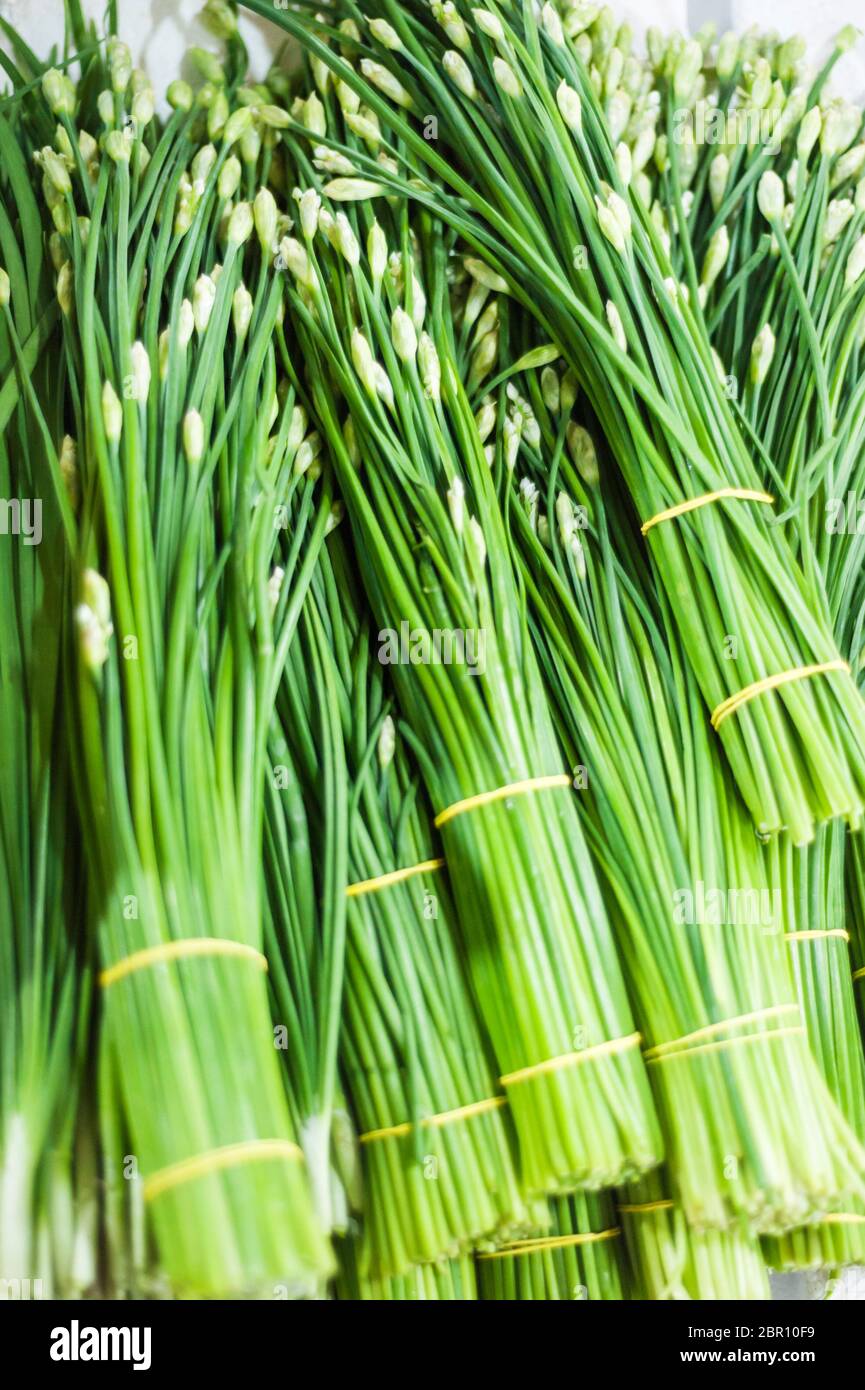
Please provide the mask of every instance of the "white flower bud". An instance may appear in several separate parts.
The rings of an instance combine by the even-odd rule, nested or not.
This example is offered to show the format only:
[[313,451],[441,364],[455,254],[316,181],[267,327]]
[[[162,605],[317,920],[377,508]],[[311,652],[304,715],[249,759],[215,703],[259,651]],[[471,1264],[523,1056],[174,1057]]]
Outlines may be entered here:
[[166,98],[172,109],[187,112],[191,110],[194,99],[193,89],[185,80],[176,79],[169,84],[166,94]]
[[335,221],[335,228],[337,248],[350,266],[354,268],[358,266],[360,261],[360,247],[350,222],[344,213],[338,212]]
[[557,104],[563,119],[568,127],[574,134],[578,134],[582,129],[582,104],[581,99],[577,91],[562,80],[557,88],[556,95]]
[[280,243],[279,254],[284,264],[301,285],[310,290],[314,290],[316,286],[316,277],[308,256],[303,246],[294,238],[284,237]]
[[364,113],[353,113],[345,115],[345,123],[352,132],[362,139],[373,149],[377,148],[380,143],[380,128],[376,114],[366,110]]
[[476,518],[472,517],[469,521],[465,536],[465,544],[467,560],[476,588],[479,588],[482,583],[487,551],[483,531]]
[[768,373],[774,355],[776,340],[770,325],[766,323],[755,338],[752,346],[750,364],[750,371],[751,379],[754,385],[762,384]]
[[302,405],[294,405],[292,411],[287,440],[287,450],[291,453],[299,448],[305,438],[308,422],[306,412]]
[[75,110],[75,88],[70,79],[56,68],[52,68],[45,72],[42,79],[42,93],[54,116],[73,115]]
[[367,339],[359,329],[354,329],[351,336],[351,354],[353,363],[358,376],[368,393],[373,396],[377,396],[377,389],[375,369],[375,362]]
[[221,137],[226,127],[230,112],[228,99],[224,91],[220,88],[217,92],[207,112],[207,130],[209,139],[214,140]]
[[188,410],[184,416],[182,426],[182,440],[185,457],[190,466],[195,466],[200,462],[204,454],[205,443],[204,438],[204,426],[202,417],[197,410]]
[[367,240],[367,254],[374,286],[377,290],[387,267],[387,243],[385,235],[377,220],[373,221]]
[[821,133],[822,125],[822,114],[819,106],[814,106],[808,110],[801,122],[797,136],[797,154],[799,159],[806,162]]
[[465,518],[465,490],[464,485],[460,477],[455,475],[447,492],[446,497],[454,529],[459,536],[463,534]]
[[541,16],[543,28],[549,38],[556,46],[563,47],[565,43],[565,38],[561,18],[553,5],[548,2],[542,7]]
[[413,103],[411,96],[389,69],[374,61],[367,59],[361,59],[360,66],[362,74],[387,97],[403,108],[408,109],[412,107]]
[[758,187],[757,198],[759,209],[768,222],[780,220],[783,215],[785,198],[783,183],[779,176],[771,170],[767,170],[761,177]]
[[73,513],[78,510],[80,496],[79,477],[77,463],[77,447],[73,438],[69,435],[65,435],[61,444],[58,460],[59,468]]
[[855,105],[842,101],[834,101],[824,113],[820,139],[821,151],[828,157],[833,157],[846,151],[859,131],[861,123],[861,112]]
[[493,12],[480,8],[474,8],[471,13],[479,29],[497,44],[504,44],[506,35],[500,20]]
[[324,194],[334,202],[357,201],[370,199],[381,196],[385,193],[384,187],[375,181],[358,178],[337,178],[328,182],[323,189]]
[[853,202],[849,199],[832,199],[828,205],[824,224],[823,239],[823,245],[830,245],[837,241],[843,231],[854,215],[855,209]]
[[311,134],[320,137],[326,134],[327,129],[325,109],[317,93],[313,91],[304,104],[300,117],[300,121]]
[[130,351],[132,370],[134,398],[141,405],[146,404],[149,394],[151,379],[151,366],[148,353],[142,342],[136,340]]
[[492,398],[486,397],[475,417],[475,421],[481,443],[485,443],[495,426],[497,418],[497,407]]
[[321,208],[321,197],[314,188],[308,188],[302,193],[298,204],[301,228],[305,237],[312,239],[315,235],[318,228],[319,213]]
[[627,339],[619,310],[612,300],[608,300],[605,307],[606,316],[614,340],[621,351],[627,353],[628,349]]
[[405,363],[414,361],[418,350],[418,341],[415,328],[410,316],[399,306],[393,313],[391,324],[391,330],[393,345],[398,357]]
[[547,408],[553,416],[558,416],[561,406],[561,394],[559,376],[555,369],[549,365],[544,367],[541,373],[541,394]]
[[500,57],[495,57],[492,64],[494,77],[499,88],[510,98],[517,99],[522,95],[522,88],[517,74],[508,62]]
[[865,234],[861,234],[855,243],[848,257],[845,272],[845,290],[850,290],[860,279],[865,271]]
[[441,369],[438,354],[433,340],[426,332],[422,332],[419,337],[418,346],[418,359],[421,373],[421,377],[427,397],[434,402],[438,402],[440,398]]
[[242,167],[238,158],[232,155],[226,161],[222,168],[218,177],[217,188],[219,198],[224,201],[230,201],[234,196],[239,186],[242,174]]
[[628,145],[621,141],[617,146],[615,152],[615,162],[619,176],[624,186],[630,185],[633,171],[631,151]]
[[253,210],[251,204],[245,201],[237,204],[233,209],[229,218],[227,236],[229,243],[235,246],[241,246],[247,241],[253,232],[254,224]]
[[123,422],[123,413],[120,401],[110,381],[106,381],[103,387],[101,400],[104,431],[108,442],[112,444],[118,443],[121,437]]
[[701,284],[708,291],[715,282],[726,264],[729,255],[730,243],[729,234],[725,223],[714,234],[710,240],[702,269]]
[[463,257],[463,265],[473,279],[489,290],[500,293],[509,293],[509,286],[506,280],[481,260],[471,257]]
[[394,756],[396,744],[396,732],[393,717],[388,714],[383,721],[377,745],[377,758],[379,767],[383,770],[389,766]]
[[233,295],[232,302],[232,318],[235,335],[240,343],[245,339],[249,329],[253,313],[253,300],[251,294],[244,284],[240,284]]
[[9,276],[5,270],[0,266],[0,309],[4,309],[8,308],[11,297],[11,288]]
[[275,247],[278,212],[276,201],[269,189],[262,187],[256,195],[253,204],[253,216],[256,233],[262,249],[266,254],[270,254]]
[[185,350],[191,340],[195,326],[195,313],[192,304],[189,299],[184,299],[181,304],[178,319],[178,342],[181,349]]
[[585,428],[572,421],[567,426],[566,436],[568,447],[578,472],[588,487],[595,487],[599,481],[599,470],[596,450],[592,437]]
[[74,305],[74,276],[72,264],[67,260],[60,269],[57,280],[57,298],[62,312],[67,318],[71,315]]
[[717,212],[723,201],[726,191],[729,178],[730,164],[728,155],[721,153],[713,158],[710,166],[708,184],[713,211]]
[[216,284],[209,275],[203,274],[196,280],[193,292],[192,306],[195,329],[200,336],[204,333],[209,323],[216,296]]
[[356,168],[348,158],[337,151],[332,150],[325,146],[315,146],[313,153],[313,162],[316,168],[323,172],[340,175],[352,176],[357,173]]
[[293,464],[293,474],[300,476],[307,472],[320,454],[322,446],[322,440],[318,432],[314,431],[302,441],[296,452]]
[[471,71],[465,60],[457,50],[447,50],[443,56],[443,66],[445,71],[462,93],[470,100],[474,100],[478,94]]
[[386,20],[379,18],[369,19],[369,29],[377,41],[384,47],[390,51],[400,51],[403,47],[402,41],[393,26]]

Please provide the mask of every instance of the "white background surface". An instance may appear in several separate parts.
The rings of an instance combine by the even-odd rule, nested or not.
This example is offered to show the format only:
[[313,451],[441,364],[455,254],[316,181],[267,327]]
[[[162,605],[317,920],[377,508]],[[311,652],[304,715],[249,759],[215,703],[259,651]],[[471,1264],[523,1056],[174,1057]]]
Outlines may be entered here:
[[[754,24],[762,30],[775,29],[784,37],[800,32],[808,41],[808,60],[817,67],[827,51],[829,41],[845,23],[854,23],[865,29],[865,2],[861,0],[609,0],[617,16],[630,21],[639,40],[648,25],[655,24],[663,30],[695,30],[708,20],[715,20],[720,31],[731,28],[739,32]],[[122,36],[132,49],[134,61],[148,70],[158,94],[178,72],[185,49],[192,44],[216,49],[218,45],[195,19],[203,0],[118,0]],[[40,55],[62,35],[63,0],[0,0],[0,14],[13,24]],[[241,30],[249,51],[252,72],[262,77],[282,40],[280,30],[246,14],[241,20]],[[833,87],[850,97],[865,100],[865,38],[857,51],[846,56],[837,67]],[[796,1299],[820,1296],[826,1280],[818,1276],[784,1276],[773,1281],[777,1298]],[[832,1286],[829,1297],[865,1300],[865,1270],[849,1270]],[[99,19],[105,12],[105,0],[82,0],[86,15]]]

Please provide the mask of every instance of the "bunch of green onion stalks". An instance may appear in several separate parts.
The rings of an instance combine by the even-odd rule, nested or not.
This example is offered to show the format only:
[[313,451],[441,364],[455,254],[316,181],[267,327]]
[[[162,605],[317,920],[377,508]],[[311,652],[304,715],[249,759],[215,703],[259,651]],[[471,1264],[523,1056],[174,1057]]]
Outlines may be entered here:
[[865,847],[859,839],[847,846],[847,853],[845,857],[846,905],[846,925],[850,935],[850,954],[854,992],[861,1029],[865,1037]]
[[550,1199],[543,1227],[531,1237],[479,1255],[476,1261],[479,1297],[483,1301],[505,1301],[620,1300],[624,1297],[621,1263],[621,1230],[615,1223],[614,1203],[608,1194],[578,1193],[570,1196]]
[[[747,439],[716,375],[698,296],[676,280],[664,239],[640,199],[629,192],[627,155],[618,157],[607,116],[576,44],[569,38],[554,7],[480,10],[461,3],[441,12],[382,0],[362,34],[350,5],[327,12],[331,20],[345,14],[351,32],[249,0],[248,8],[274,19],[374,113],[381,127],[379,159],[361,149],[361,140],[316,137],[368,182],[433,206],[480,251],[489,273],[526,305],[578,374],[644,525],[676,503],[732,487],[754,493],[760,481]],[[810,841],[815,822],[838,815],[857,825],[864,793],[865,709],[849,673],[843,670],[813,576],[799,567],[762,503],[728,497],[650,527],[649,544],[687,655],[746,803],[762,834],[786,827],[798,844]],[[814,667],[820,672],[756,691],[739,703],[737,696],[769,678]],[[410,116],[436,111],[439,140],[427,141]],[[359,60],[360,72],[327,42],[332,38]],[[740,641],[737,662],[726,660],[729,634]]]
[[[790,952],[802,1018],[807,1028],[809,1045],[827,1085],[859,1142],[865,1144],[865,1064],[856,1010],[844,906],[844,874],[845,840],[849,839],[842,824],[836,822],[819,828],[814,845],[797,851],[784,836],[766,847],[770,881],[782,903],[784,938]],[[835,1212],[805,1229],[766,1242],[766,1258],[773,1266],[784,1269],[865,1262],[865,1203],[853,1200],[844,1211]]]
[[626,1294],[631,1299],[655,1301],[766,1301],[772,1297],[761,1243],[739,1224],[722,1231],[696,1231],[687,1223],[680,1205],[669,1195],[672,1189],[669,1177],[662,1172],[652,1174],[622,1192],[615,1216],[622,1228],[627,1256]]
[[[287,315],[306,369],[315,416],[334,462],[355,541],[362,578],[379,631],[458,634],[484,647],[465,661],[395,664],[393,674],[400,710],[415,733],[417,761],[439,824],[476,993],[517,1129],[523,1178],[529,1193],[609,1185],[618,1174],[646,1171],[660,1156],[655,1120],[607,918],[576,816],[513,579],[501,516],[476,427],[443,330],[445,251],[441,236],[431,238],[432,263],[424,268],[413,254],[406,205],[389,222],[390,237],[366,208],[334,217],[311,188],[298,195],[302,241],[287,238],[281,245],[294,282]],[[500,790],[516,784],[523,793],[499,800]],[[497,799],[476,803],[475,796],[490,793]]]
[[[499,394],[492,462],[509,514],[539,657],[568,761],[586,771],[580,801],[589,840],[612,893],[614,919],[667,1139],[668,1154],[686,1219],[699,1231],[744,1221],[754,1231],[784,1231],[817,1212],[844,1207],[861,1188],[863,1150],[830,1096],[810,1055],[759,843],[717,750],[672,627],[654,601],[651,578],[629,538],[627,518],[614,485],[599,484],[603,467],[590,434],[570,418],[573,398],[550,365],[514,378]],[[517,333],[512,360],[519,368],[524,341]],[[529,475],[516,485],[518,459]]]
[[327,485],[304,513],[292,573],[273,573],[276,501],[316,486],[295,475],[294,391],[281,389],[273,336],[283,296],[270,264],[275,226],[253,243],[254,209],[236,198],[241,180],[256,184],[256,167],[244,167],[232,148],[254,126],[249,107],[225,114],[226,91],[197,108],[187,87],[173,89],[175,111],[164,127],[152,121],[153,92],[116,41],[86,69],[82,110],[67,77],[46,73],[42,93],[58,120],[56,143],[38,153],[50,220],[65,345],[66,411],[79,448],[73,489],[53,470],[74,577],[68,598],[77,631],[78,664],[65,701],[101,961],[104,1043],[112,1050],[144,1198],[165,1273],[178,1292],[204,1295],[314,1286],[329,1268],[329,1251],[315,1219],[301,1150],[292,1129],[273,1041],[265,977],[259,890],[266,742],[276,691],[292,633],[290,596],[307,582],[331,512]]
[[[280,711],[312,797],[327,783],[315,730],[321,683],[305,674],[329,666],[326,684],[335,686],[347,758],[338,775],[348,788],[348,925],[341,1053],[341,1070],[359,1133],[364,1197],[359,1259],[363,1273],[376,1280],[405,1275],[413,1265],[471,1250],[475,1245],[522,1235],[528,1221],[512,1156],[513,1135],[485,1040],[478,1026],[455,927],[456,915],[447,876],[433,846],[430,815],[409,757],[410,737],[401,737],[389,712],[391,701],[366,615],[358,609],[359,580],[347,549],[336,533],[321,557],[308,602],[304,640],[292,649],[280,695]],[[426,866],[402,879],[387,876]]]
[[62,692],[69,660],[71,570],[64,554],[62,524],[52,489],[53,441],[62,438],[62,383],[57,345],[57,317],[43,260],[43,240],[38,206],[30,185],[18,108],[7,103],[0,122],[0,489],[7,515],[0,544],[0,891],[0,1274],[9,1297],[48,1297],[81,1292],[92,1280],[84,1233],[75,1207],[93,1197],[92,1171],[76,1148],[76,1118],[90,1029],[92,969],[81,909],[84,892],[79,835],[71,809],[71,758],[62,723]]
[[371,1279],[362,1273],[362,1259],[355,1241],[347,1240],[337,1245],[338,1273],[335,1283],[335,1295],[338,1300],[387,1302],[392,1301],[477,1301],[478,1294],[475,1262],[471,1255],[417,1265],[405,1274],[382,1280]]

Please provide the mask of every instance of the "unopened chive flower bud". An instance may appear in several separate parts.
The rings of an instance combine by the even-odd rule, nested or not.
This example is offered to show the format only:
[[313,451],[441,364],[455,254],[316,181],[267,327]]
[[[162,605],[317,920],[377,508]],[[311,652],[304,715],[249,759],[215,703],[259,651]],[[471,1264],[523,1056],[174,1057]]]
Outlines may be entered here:
[[476,589],[479,589],[483,581],[484,570],[486,562],[487,549],[482,528],[475,517],[471,517],[465,532],[465,547],[468,564]]
[[821,133],[822,125],[822,114],[819,106],[814,106],[807,111],[800,124],[797,136],[796,148],[798,158],[804,162],[806,162]]
[[851,23],[844,26],[839,32],[834,41],[834,46],[838,52],[843,53],[848,52],[854,48],[860,36],[860,31],[856,26]]
[[110,381],[106,381],[103,387],[101,401],[104,431],[108,442],[112,444],[118,443],[122,434],[123,416],[121,403]]
[[411,108],[413,104],[411,96],[389,69],[371,59],[361,59],[360,66],[362,74],[385,95],[401,107],[407,109]]
[[127,45],[115,40],[110,51],[110,73],[112,90],[119,95],[125,93],[131,79],[132,71],[131,53]]
[[857,183],[854,195],[854,205],[857,212],[865,211],[865,177]]
[[141,341],[136,341],[130,351],[130,358],[132,370],[132,378],[133,398],[141,405],[146,404],[149,394],[151,379],[151,366],[149,356],[146,349]]
[[620,179],[626,187],[630,185],[633,171],[632,159],[630,147],[625,142],[621,142],[616,146],[615,155],[615,162]]
[[650,160],[655,148],[656,134],[653,126],[646,126],[638,134],[632,148],[631,155],[632,170],[636,173],[642,172]]
[[191,110],[194,98],[193,90],[187,82],[181,79],[176,79],[170,83],[167,89],[166,96],[169,105],[175,110],[187,112]]
[[169,329],[165,329],[159,334],[158,343],[158,357],[160,381],[165,381],[168,373],[169,358],[171,338],[171,333]]
[[603,204],[600,198],[596,195],[598,221],[603,234],[610,243],[619,254],[624,254],[627,248],[628,241],[619,219],[609,207]]
[[541,18],[543,29],[553,44],[560,47],[564,46],[565,37],[561,19],[558,12],[548,1],[543,7],[541,13]]
[[465,490],[463,482],[459,476],[455,475],[452,480],[450,488],[447,490],[446,497],[454,530],[459,535],[463,534],[465,519]]
[[618,143],[625,131],[630,117],[632,105],[631,99],[625,91],[620,88],[611,96],[606,104],[606,114],[610,137],[614,144]]
[[470,52],[472,47],[470,35],[463,19],[452,0],[445,0],[445,3],[433,3],[432,8],[433,15],[437,22],[442,28],[454,47],[464,53]]
[[218,156],[216,148],[212,143],[208,143],[199,149],[192,161],[190,167],[190,175],[193,185],[200,185],[202,192],[210,174],[216,165]]
[[848,257],[845,272],[845,290],[850,290],[860,279],[865,271],[865,233],[856,240]]
[[724,34],[719,42],[715,64],[717,73],[720,79],[724,81],[731,77],[739,60],[740,44],[740,39],[738,35],[730,31]]
[[248,240],[253,231],[254,223],[252,208],[250,203],[244,201],[238,203],[233,209],[229,218],[227,235],[230,245],[241,246]]
[[384,47],[390,51],[400,51],[403,47],[402,41],[397,32],[389,22],[380,18],[369,19],[369,29],[377,41]]
[[0,266],[0,309],[4,309],[8,308],[11,297],[11,288],[9,276],[5,270]]
[[701,279],[701,285],[705,287],[707,291],[712,287],[726,264],[729,255],[730,243],[729,234],[725,223],[711,237],[702,268]]
[[253,216],[255,228],[259,242],[265,254],[270,254],[275,247],[278,210],[274,196],[268,188],[262,187],[256,195],[253,204]]
[[261,123],[270,131],[287,129],[291,122],[291,116],[286,110],[273,104],[264,104],[256,108],[256,114]]
[[466,256],[463,260],[463,265],[473,279],[489,290],[500,293],[509,293],[509,288],[507,281],[484,262],[479,259]]
[[201,274],[196,281],[193,289],[192,306],[195,329],[200,336],[204,333],[209,323],[216,296],[216,285],[213,279],[207,274]]
[[557,89],[556,98],[558,107],[563,119],[570,130],[576,134],[582,130],[582,105],[580,96],[575,89],[562,79]]
[[307,438],[303,439],[296,452],[293,464],[293,472],[297,475],[301,475],[307,472],[321,451],[322,443],[321,437],[317,431],[313,431]]
[[427,397],[432,401],[437,403],[440,399],[441,367],[436,347],[431,337],[425,332],[420,333],[418,343],[418,355],[421,377]]
[[415,360],[418,349],[418,339],[414,324],[408,314],[401,307],[397,307],[393,314],[391,324],[391,333],[394,348],[400,360],[407,363]]
[[314,289],[316,285],[316,279],[313,269],[306,251],[299,241],[290,237],[284,237],[280,243],[279,254],[284,264],[301,285],[310,290]]
[[181,303],[178,318],[178,342],[181,349],[185,350],[191,340],[195,327],[195,314],[192,302],[187,297]]
[[55,67],[46,71],[42,79],[42,93],[53,115],[73,115],[75,107],[75,88],[70,79]]
[[345,123],[352,132],[367,143],[367,145],[374,149],[380,144],[381,134],[377,116],[368,109],[361,113],[351,113],[345,116]]
[[202,460],[205,448],[203,419],[198,411],[191,409],[185,413],[182,424],[182,443],[185,457],[190,466],[195,466]]
[[392,761],[395,752],[396,742],[396,732],[393,717],[388,714],[383,721],[377,744],[377,758],[379,766],[382,770],[386,769]]
[[323,188],[322,192],[333,201],[339,202],[352,201],[360,201],[382,196],[385,190],[380,183],[370,180],[359,178],[339,177],[328,182]]
[[760,385],[766,378],[774,356],[776,340],[770,325],[767,322],[756,336],[752,345],[750,361],[750,372],[751,380],[754,385]]
[[358,376],[368,393],[373,396],[377,395],[375,364],[370,346],[364,334],[358,329],[354,329],[351,336],[351,351],[352,361]]
[[857,179],[865,166],[865,143],[860,143],[851,147],[838,159],[832,176],[831,187],[836,188],[847,181]]
[[713,158],[710,165],[708,182],[709,190],[713,211],[717,212],[723,201],[729,180],[730,164],[728,156],[724,153],[720,153]]
[[495,42],[502,45],[505,41],[505,33],[501,21],[494,13],[482,8],[473,8],[472,14],[478,28]]
[[512,66],[503,58],[495,57],[492,64],[494,77],[499,88],[510,98],[517,99],[522,95],[522,87],[518,77]]
[[321,197],[315,189],[309,188],[302,193],[298,202],[298,206],[301,229],[305,237],[310,239],[314,237],[318,229],[318,222],[321,205]]
[[316,146],[313,152],[314,156],[313,163],[320,171],[345,176],[352,176],[356,174],[357,170],[350,160],[345,156],[324,146]]
[[58,459],[59,468],[71,507],[73,512],[77,511],[80,498],[79,476],[77,465],[77,449],[74,439],[67,434],[63,439],[60,449]]
[[394,395],[392,383],[387,373],[380,363],[373,362],[373,376],[376,394],[392,411],[394,406]]
[[42,149],[39,160],[45,176],[54,190],[61,196],[71,191],[71,182],[68,170],[63,158],[54,151],[49,145]]
[[476,99],[477,91],[471,71],[465,60],[457,50],[447,50],[443,56],[443,66],[445,71],[463,95],[472,100]]
[[579,389],[576,375],[572,369],[568,368],[563,375],[561,383],[561,407],[563,413],[569,415],[576,401]]
[[495,327],[483,335],[480,339],[472,357],[468,382],[470,389],[476,387],[491,371],[496,361],[498,352],[499,330]]
[[78,135],[78,147],[82,158],[88,166],[97,158],[98,152],[98,144],[92,135],[85,130],[81,130]]
[[146,126],[153,118],[155,106],[153,89],[148,86],[143,88],[134,95],[131,106],[131,117],[139,127]]
[[240,161],[236,156],[232,155],[225,162],[220,171],[217,182],[217,189],[219,198],[224,201],[230,201],[234,196],[239,186],[242,174],[242,167]]
[[56,292],[59,305],[64,316],[70,317],[74,306],[74,276],[71,262],[66,260],[58,273]]
[[325,136],[327,128],[325,109],[317,93],[313,92],[305,101],[300,116],[300,123],[315,136]]
[[605,307],[606,317],[614,340],[621,351],[627,353],[628,349],[627,339],[619,310],[612,300],[608,300]]
[[548,365],[542,369],[540,383],[542,397],[547,408],[553,416],[558,416],[561,406],[561,394],[559,376],[552,366]]
[[242,135],[240,143],[240,154],[242,162],[249,166],[255,166],[261,150],[262,138],[257,125],[253,125]]
[[772,170],[767,170],[762,176],[759,183],[757,193],[758,208],[769,223],[782,219],[784,210],[784,190],[783,183],[779,176]]
[[823,238],[823,245],[830,245],[837,241],[843,231],[855,213],[854,203],[849,199],[834,199],[829,202],[824,223]]
[[820,139],[821,152],[830,158],[846,151],[861,128],[861,113],[857,107],[845,101],[834,101],[824,113]]
[[221,86],[225,80],[225,74],[222,66],[217,56],[209,51],[195,45],[189,49],[187,55],[205,81],[215,86]]
[[350,222],[344,213],[340,212],[336,215],[335,228],[336,244],[337,248],[349,265],[353,268],[358,267],[360,260],[360,247]]
[[367,252],[374,288],[378,289],[387,266],[387,243],[385,235],[378,221],[374,221],[370,229],[367,240]]
[[199,18],[205,27],[216,37],[223,40],[233,38],[237,31],[237,16],[229,3],[225,0],[207,0],[199,14]]
[[520,447],[522,432],[522,416],[517,416],[513,418],[506,418],[503,427],[504,457],[505,467],[509,473],[514,471]]
[[229,118],[230,110],[228,99],[224,91],[220,88],[209,107],[207,115],[207,128],[208,136],[212,141],[222,136]]
[[597,455],[593,439],[586,429],[572,420],[568,425],[566,434],[568,447],[577,470],[588,487],[595,487],[599,481],[599,472]]
[[101,91],[97,98],[97,110],[100,118],[103,124],[109,127],[113,125],[115,117],[115,103],[113,93],[108,90]]
[[245,132],[253,125],[255,117],[251,107],[240,107],[229,115],[222,130],[222,137],[223,145],[229,147],[239,141]]
[[359,110],[361,102],[360,96],[342,80],[336,80],[336,94],[339,104],[344,116],[355,115]]
[[132,130],[125,128],[121,131],[115,130],[109,131],[104,140],[104,150],[114,164],[128,163],[131,157],[134,140]]

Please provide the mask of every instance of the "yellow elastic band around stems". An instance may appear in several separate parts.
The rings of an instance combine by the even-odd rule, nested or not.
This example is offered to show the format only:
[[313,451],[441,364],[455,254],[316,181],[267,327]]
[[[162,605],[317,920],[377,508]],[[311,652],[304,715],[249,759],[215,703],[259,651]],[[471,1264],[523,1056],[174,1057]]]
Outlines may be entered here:
[[802,666],[761,678],[721,702],[712,713],[710,723],[717,730],[724,719],[757,696],[789,683],[821,674],[837,671],[849,674],[850,668],[847,662],[840,658],[828,662]]
[[593,1243],[614,1238],[621,1234],[621,1228],[617,1227],[602,1232],[544,1237],[514,1242],[497,1251],[484,1253],[477,1257],[482,1260],[514,1257],[539,1251]]
[[303,1151],[298,1145],[288,1140],[274,1139],[260,1139],[241,1142],[217,1148],[183,1160],[159,1170],[143,1181],[143,1194],[145,1201],[150,1201],[170,1189],[221,1170],[251,1163],[284,1159],[295,1161],[303,1159]]
[[506,1087],[518,1084],[535,1076],[582,1064],[583,1062],[596,1059],[604,1055],[614,1054],[639,1045],[642,1036],[637,1032],[617,1039],[609,1040],[595,1046],[548,1059],[500,1077],[500,1083]]
[[801,1025],[792,1025],[785,1027],[757,1032],[719,1040],[672,1052],[656,1057],[646,1059],[648,1065],[657,1064],[691,1057],[697,1054],[724,1050],[735,1046],[773,1040],[781,1037],[805,1034],[805,1028]]
[[553,774],[523,780],[465,798],[444,809],[435,818],[434,825],[439,828],[463,813],[500,800],[550,788],[561,788],[572,787],[572,778],[566,774]]
[[346,889],[346,896],[355,897],[377,892],[423,873],[437,871],[444,867],[445,859],[438,858],[424,861],[415,865],[387,872],[378,876],[349,885]]
[[794,1011],[798,1012],[800,1005],[793,1003],[776,1005],[710,1024],[684,1036],[658,1044],[646,1050],[644,1056],[647,1060],[671,1051],[681,1049],[690,1043],[713,1037],[718,1033],[732,1027],[741,1026]]
[[820,1225],[825,1224],[860,1224],[865,1223],[865,1215],[850,1213],[829,1213],[822,1217],[816,1224]]
[[676,1205],[672,1199],[660,1199],[643,1203],[629,1204],[619,1205],[617,1209],[620,1213],[629,1214],[642,1214],[671,1209]]
[[99,984],[104,988],[133,973],[160,963],[201,956],[219,956],[243,958],[253,961],[265,972],[268,968],[266,958],[253,947],[230,939],[198,937],[167,942],[134,953],[102,971],[99,977]]
[[815,929],[785,933],[785,939],[789,941],[803,941],[830,938],[839,938],[849,943],[850,937],[846,930],[838,928],[822,930]]
[[[507,1104],[507,1098],[503,1096],[486,1098],[446,1112],[422,1118],[419,1123],[421,1127],[431,1127],[440,1128],[462,1119],[489,1112]],[[389,1138],[404,1137],[411,1133],[412,1125],[409,1121],[396,1125],[367,1132],[359,1136],[359,1143],[367,1144]]]
[[855,981],[861,978],[865,978],[865,967],[853,971],[852,977],[853,981]]
[[720,500],[731,498],[769,504],[774,503],[774,497],[766,493],[744,488],[727,487],[693,498],[687,499],[658,513],[643,524],[640,531],[643,535],[660,523],[672,519]]

